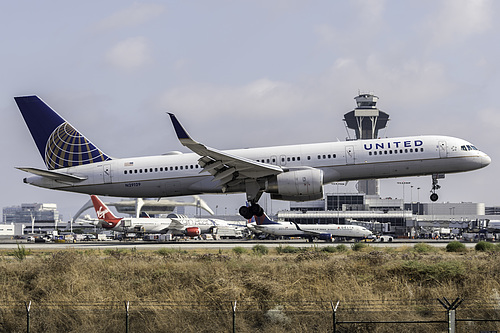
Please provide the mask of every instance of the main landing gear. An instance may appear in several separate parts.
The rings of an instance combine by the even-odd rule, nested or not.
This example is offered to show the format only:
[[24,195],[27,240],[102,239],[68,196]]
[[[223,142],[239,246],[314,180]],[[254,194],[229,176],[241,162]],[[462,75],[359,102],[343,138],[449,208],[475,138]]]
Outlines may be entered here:
[[437,201],[439,197],[436,191],[442,187],[439,185],[438,184],[438,179],[442,179],[446,177],[445,176],[444,174],[433,174],[432,177],[432,187],[431,191],[430,200],[433,202]]
[[263,209],[259,204],[254,202],[249,206],[241,206],[239,209],[239,214],[248,220],[252,218],[255,215],[259,217],[263,215],[264,213]]

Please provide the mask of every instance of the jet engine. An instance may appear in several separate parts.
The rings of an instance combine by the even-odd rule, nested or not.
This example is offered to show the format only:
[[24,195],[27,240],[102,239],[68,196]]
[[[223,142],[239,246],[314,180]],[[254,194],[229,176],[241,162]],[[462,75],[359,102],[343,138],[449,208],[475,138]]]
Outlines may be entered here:
[[323,198],[323,171],[318,169],[310,168],[293,171],[285,172],[273,177],[267,183],[266,192],[271,193],[271,199],[295,201],[302,201],[315,200]]
[[318,238],[321,240],[324,240],[328,242],[333,242],[333,239],[332,234],[328,233],[324,233],[320,234]]
[[185,231],[185,234],[190,237],[194,237],[199,236],[201,235],[201,231],[199,227],[187,227]]

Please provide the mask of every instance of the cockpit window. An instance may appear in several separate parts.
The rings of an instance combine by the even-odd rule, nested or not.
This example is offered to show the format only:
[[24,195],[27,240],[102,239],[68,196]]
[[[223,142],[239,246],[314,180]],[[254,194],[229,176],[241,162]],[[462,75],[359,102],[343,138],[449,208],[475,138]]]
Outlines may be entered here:
[[471,145],[462,145],[461,148],[462,151],[465,151],[478,150],[475,146]]

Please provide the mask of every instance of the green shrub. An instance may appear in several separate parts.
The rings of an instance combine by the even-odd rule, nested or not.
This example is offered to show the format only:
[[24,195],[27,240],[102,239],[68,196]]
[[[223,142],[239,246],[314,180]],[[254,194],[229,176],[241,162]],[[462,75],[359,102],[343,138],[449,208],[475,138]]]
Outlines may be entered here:
[[15,257],[20,260],[24,260],[27,256],[31,254],[31,252],[28,248],[28,250],[25,249],[24,245],[19,245],[21,244],[17,243],[17,250],[15,250],[12,252],[8,254],[11,255]]
[[257,244],[258,245],[254,245],[252,248],[253,253],[257,255],[267,255],[269,251],[267,247],[263,245]]
[[282,248],[282,253],[296,253],[301,251],[301,249],[296,247],[288,246],[284,246],[286,247]]
[[479,241],[475,246],[475,250],[478,251],[494,251],[496,248],[497,247],[493,244],[485,241]]
[[419,244],[415,244],[413,248],[416,252],[421,253],[427,253],[435,251],[435,248],[432,246],[428,244],[422,243],[417,243]]
[[403,263],[402,267],[407,275],[409,275],[411,281],[425,282],[423,281],[431,282],[447,280],[453,280],[457,281],[463,279],[467,272],[465,264],[462,262],[453,260],[434,263],[426,263],[416,260]]
[[458,241],[452,241],[447,244],[446,249],[447,252],[465,252],[466,250],[466,246],[462,243]]
[[337,252],[346,252],[348,251],[348,247],[344,244],[338,244],[336,248]]
[[352,244],[351,247],[353,251],[359,251],[367,247],[368,247],[368,245],[364,243],[360,242],[359,242]]
[[330,253],[334,253],[337,252],[337,248],[333,246],[328,246],[321,248],[321,251]]
[[246,248],[240,247],[242,246],[237,246],[232,249],[233,253],[234,253],[239,256],[240,255],[245,254],[247,252]]

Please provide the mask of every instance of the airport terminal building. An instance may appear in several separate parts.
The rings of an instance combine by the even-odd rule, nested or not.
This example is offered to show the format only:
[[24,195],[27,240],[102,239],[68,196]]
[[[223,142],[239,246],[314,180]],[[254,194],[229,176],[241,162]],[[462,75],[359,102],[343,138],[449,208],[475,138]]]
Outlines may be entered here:
[[[344,194],[327,194],[325,199],[308,202],[297,202],[291,203],[290,210],[278,212],[278,220],[284,220],[307,224],[360,224],[366,226],[376,232],[383,232],[403,236],[416,236],[429,233],[430,230],[437,228],[453,228],[456,233],[485,228],[490,220],[500,219],[499,209],[495,207],[487,207],[482,203],[472,203],[468,202],[456,203],[437,203],[431,202],[427,203],[417,202],[404,203],[402,199],[382,198],[376,195],[368,195],[361,193],[348,193]],[[490,213],[486,216],[486,209]]]
[[3,224],[25,225],[26,231],[33,232],[39,232],[57,229],[55,228],[62,223],[62,216],[60,215],[56,204],[48,203],[25,203],[18,206],[3,207]]

